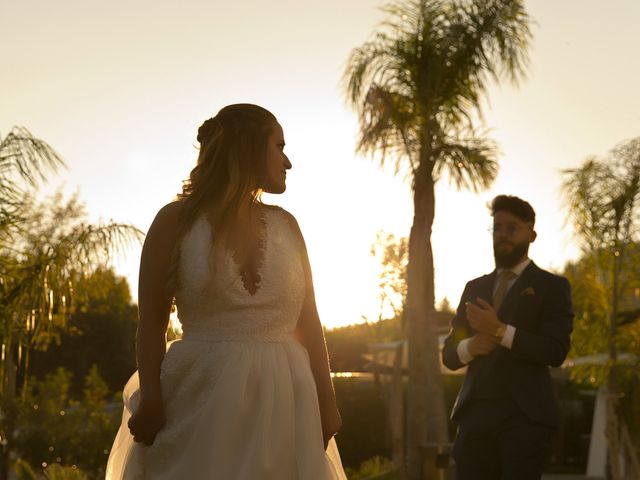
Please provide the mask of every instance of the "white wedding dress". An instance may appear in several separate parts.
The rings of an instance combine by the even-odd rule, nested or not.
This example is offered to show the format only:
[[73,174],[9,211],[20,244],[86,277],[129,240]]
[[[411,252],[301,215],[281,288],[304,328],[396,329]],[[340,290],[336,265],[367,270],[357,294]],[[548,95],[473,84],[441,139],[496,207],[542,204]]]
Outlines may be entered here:
[[263,259],[259,271],[260,280],[253,295],[246,289],[236,263],[228,249],[212,248],[210,224],[203,215],[185,236],[182,243],[178,273],[180,286],[175,298],[184,336],[170,344],[161,366],[161,381],[166,422],[150,447],[134,442],[126,424],[139,401],[139,381],[137,371],[124,388],[123,396],[125,405],[121,424],[108,459],[106,479],[201,480],[323,480],[346,479],[334,440],[324,451],[317,393],[306,349],[292,338],[305,295],[305,286],[300,243],[284,211],[275,207],[266,207],[264,211]]

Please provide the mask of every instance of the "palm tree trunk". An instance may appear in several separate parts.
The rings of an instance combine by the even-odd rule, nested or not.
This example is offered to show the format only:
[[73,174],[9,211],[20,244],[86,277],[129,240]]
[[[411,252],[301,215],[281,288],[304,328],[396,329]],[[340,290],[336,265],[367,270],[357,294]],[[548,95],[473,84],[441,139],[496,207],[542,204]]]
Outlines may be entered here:
[[424,306],[427,312],[425,329],[426,337],[426,370],[427,376],[426,380],[427,424],[427,441],[435,443],[449,443],[447,423],[448,417],[445,406],[443,380],[440,367],[440,353],[438,339],[438,328],[435,307],[435,295],[434,264],[431,240],[432,227],[435,216],[435,184],[430,174],[426,180],[427,186],[424,199],[426,216],[424,220],[427,232],[425,254],[425,274],[426,280],[424,288],[424,297],[428,303]]
[[616,342],[617,332],[617,321],[619,298],[619,275],[620,251],[619,244],[614,245],[614,251],[612,271],[612,289],[611,308],[609,326],[609,357],[610,369],[608,379],[607,412],[606,431],[608,460],[610,476],[612,480],[617,480],[621,479],[620,463],[621,455],[619,440],[618,395],[617,376],[617,346]]
[[5,360],[5,376],[2,380],[4,387],[0,396],[0,407],[3,411],[4,416],[0,430],[3,434],[3,440],[0,446],[0,480],[9,480],[9,474],[11,451],[13,447],[13,435],[15,427],[16,405],[16,366],[14,362],[14,349],[11,337],[10,335],[6,341]]
[[407,296],[409,365],[408,416],[408,439],[407,458],[409,479],[416,480],[421,479],[422,469],[422,446],[427,443],[448,443],[447,417],[444,404],[443,385],[440,369],[437,329],[435,324],[434,273],[431,235],[435,212],[435,196],[432,169],[426,166],[430,163],[424,160],[414,179],[414,218],[409,241],[408,289]]
[[406,476],[405,459],[404,427],[403,388],[403,377],[402,373],[403,367],[404,347],[404,343],[400,342],[396,348],[392,373],[390,401],[389,404],[389,413],[392,454],[392,462],[395,473],[396,480],[405,480]]

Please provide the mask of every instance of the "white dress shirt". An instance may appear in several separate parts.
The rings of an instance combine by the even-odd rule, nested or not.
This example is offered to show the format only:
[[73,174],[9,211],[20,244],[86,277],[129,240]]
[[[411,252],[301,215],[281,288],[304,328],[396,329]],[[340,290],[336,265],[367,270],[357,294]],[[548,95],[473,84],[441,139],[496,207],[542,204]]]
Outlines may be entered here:
[[[511,270],[515,275],[507,284],[507,293],[532,260],[528,258],[517,265],[509,269],[498,268],[496,278],[499,278],[501,272],[505,270]],[[470,337],[459,342],[456,350],[460,361],[465,365],[471,362],[475,358],[469,351],[468,345],[470,340]],[[514,326],[507,324],[505,332],[499,343],[506,348],[511,349],[516,330]],[[498,283],[498,282],[496,281],[493,287],[494,294]]]

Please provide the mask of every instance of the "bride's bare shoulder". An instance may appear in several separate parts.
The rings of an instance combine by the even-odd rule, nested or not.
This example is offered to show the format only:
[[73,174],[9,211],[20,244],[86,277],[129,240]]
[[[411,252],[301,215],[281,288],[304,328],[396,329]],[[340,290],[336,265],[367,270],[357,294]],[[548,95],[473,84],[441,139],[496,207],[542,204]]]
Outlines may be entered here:
[[175,200],[163,206],[158,212],[156,216],[158,218],[167,219],[172,219],[177,220],[182,210],[183,206],[183,200]]
[[183,206],[183,202],[179,200],[168,203],[162,207],[157,213],[149,230],[150,235],[157,233],[171,237],[177,233],[178,224]]

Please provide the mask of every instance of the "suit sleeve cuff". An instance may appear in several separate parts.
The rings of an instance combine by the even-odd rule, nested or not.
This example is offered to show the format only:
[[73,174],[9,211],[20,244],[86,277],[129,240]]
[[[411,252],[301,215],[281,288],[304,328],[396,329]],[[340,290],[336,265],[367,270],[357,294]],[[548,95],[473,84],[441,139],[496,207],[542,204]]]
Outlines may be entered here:
[[510,325],[507,325],[505,332],[501,340],[500,339],[500,344],[504,347],[508,349],[512,348],[514,338],[516,330],[514,326]]
[[459,342],[456,348],[457,355],[461,363],[465,364],[465,365],[469,363],[475,358],[469,353],[468,344],[471,339],[467,338]]

